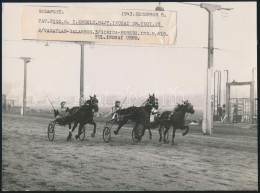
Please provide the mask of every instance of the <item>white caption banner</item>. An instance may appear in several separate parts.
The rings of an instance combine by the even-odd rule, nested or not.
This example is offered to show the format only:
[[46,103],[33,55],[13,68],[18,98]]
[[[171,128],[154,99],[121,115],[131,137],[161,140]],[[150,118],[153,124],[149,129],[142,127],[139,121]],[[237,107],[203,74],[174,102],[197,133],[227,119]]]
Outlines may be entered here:
[[170,45],[174,44],[176,38],[177,18],[176,12],[160,11],[127,10],[113,10],[95,9],[67,7],[48,7],[24,6],[22,9],[22,39],[58,41],[87,41],[113,43],[132,44],[153,44]]

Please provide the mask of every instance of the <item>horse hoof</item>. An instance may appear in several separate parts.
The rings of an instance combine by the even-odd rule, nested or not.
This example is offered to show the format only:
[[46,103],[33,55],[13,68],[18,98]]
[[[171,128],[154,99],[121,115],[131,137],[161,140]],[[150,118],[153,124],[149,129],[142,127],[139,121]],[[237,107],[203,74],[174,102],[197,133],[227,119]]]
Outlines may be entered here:
[[71,140],[72,134],[70,131],[69,134],[67,138],[67,142],[70,138]]
[[184,136],[188,133],[184,133],[182,135]]
[[117,135],[119,133],[116,131],[114,131],[114,134]]
[[78,139],[80,137],[77,135],[75,135],[75,138]]
[[91,136],[93,139],[95,137],[95,133],[92,133]]
[[152,140],[152,136],[150,136],[150,140]]

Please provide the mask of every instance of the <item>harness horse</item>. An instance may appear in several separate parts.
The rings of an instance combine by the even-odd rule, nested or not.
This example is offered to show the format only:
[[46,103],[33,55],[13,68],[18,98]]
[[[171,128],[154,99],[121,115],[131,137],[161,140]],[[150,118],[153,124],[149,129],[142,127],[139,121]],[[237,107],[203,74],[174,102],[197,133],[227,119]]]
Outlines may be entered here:
[[194,114],[196,112],[195,111],[192,104],[187,101],[189,100],[185,101],[184,101],[182,105],[178,104],[177,107],[175,107],[173,111],[164,111],[159,118],[158,122],[160,123],[159,131],[160,137],[159,142],[162,142],[162,132],[163,134],[163,140],[166,144],[168,141],[168,132],[171,126],[173,127],[172,141],[172,145],[174,145],[174,141],[176,129],[185,130],[186,130],[183,134],[184,137],[188,132],[189,130],[189,126],[185,126],[185,123],[186,113]]
[[[77,139],[84,140],[85,136],[85,125],[89,123],[90,124],[94,125],[94,129],[92,134],[90,135],[94,138],[96,131],[96,124],[94,120],[93,119],[94,115],[93,114],[94,112],[98,112],[99,108],[98,107],[98,101],[95,95],[92,98],[91,95],[89,100],[88,100],[80,107],[77,106],[72,108],[71,109],[67,108],[67,112],[69,112],[69,115],[55,119],[56,120],[50,122],[48,128],[48,137],[50,141],[53,141],[55,133],[55,126],[57,125],[64,126],[69,125],[69,134],[67,138],[67,140],[71,139],[73,131],[74,131],[78,124],[79,124],[78,134],[74,137]],[[57,115],[58,111],[54,110],[54,115]],[[72,130],[71,129],[71,124],[74,123]]]
[[143,105],[139,107],[133,106],[129,107],[125,109],[120,109],[115,112],[118,114],[117,118],[109,120],[108,123],[107,121],[103,130],[103,140],[108,143],[111,137],[111,130],[114,124],[117,123],[119,124],[118,128],[114,131],[114,134],[117,135],[122,126],[126,124],[129,120],[133,123],[135,123],[134,127],[132,131],[132,138],[134,142],[140,142],[145,131],[147,128],[149,131],[150,137],[151,139],[152,134],[150,130],[149,123],[150,114],[153,107],[154,108],[158,109],[158,100],[159,99],[155,98],[154,94],[152,95],[149,94],[149,98],[145,101]]

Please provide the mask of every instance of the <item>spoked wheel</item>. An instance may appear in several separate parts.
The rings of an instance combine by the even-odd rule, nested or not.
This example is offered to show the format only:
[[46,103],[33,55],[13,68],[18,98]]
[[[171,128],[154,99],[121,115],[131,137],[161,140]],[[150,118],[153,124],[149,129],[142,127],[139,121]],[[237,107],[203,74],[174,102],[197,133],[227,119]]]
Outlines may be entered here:
[[50,141],[53,141],[55,133],[55,123],[51,122],[48,127],[47,134],[48,132],[48,137]]
[[[169,133],[169,129],[165,136],[165,140],[168,141]],[[164,137],[164,134],[166,130],[165,126],[164,128],[163,126],[162,131]]]
[[80,134],[79,138],[82,142],[85,138],[86,126],[83,126],[83,127]]
[[140,125],[136,128],[136,132],[134,128],[133,127],[132,134],[132,138],[134,142],[138,142],[139,141],[139,137],[141,137],[142,133],[143,127],[144,126]]
[[103,130],[103,140],[107,143],[108,143],[111,137],[111,128],[107,126],[105,126]]

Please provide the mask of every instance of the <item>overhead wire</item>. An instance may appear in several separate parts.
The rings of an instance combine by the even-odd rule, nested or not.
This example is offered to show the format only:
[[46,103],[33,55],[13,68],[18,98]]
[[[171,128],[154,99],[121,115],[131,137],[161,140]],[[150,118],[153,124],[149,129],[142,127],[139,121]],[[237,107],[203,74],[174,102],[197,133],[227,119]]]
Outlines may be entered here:
[[[187,2],[174,2],[177,3],[186,4],[196,6],[200,6],[198,7],[202,6],[199,4],[195,4]],[[231,10],[235,8],[222,8],[221,6],[221,10]]]
[[[141,47],[156,48],[156,47],[160,48],[164,48],[181,49],[208,49],[208,47],[202,46],[183,46],[165,45],[147,45],[123,44],[125,45],[119,44],[103,43],[99,43],[95,42],[94,44],[93,42],[88,44],[91,46],[110,46],[127,47]],[[57,41],[49,41],[25,40],[5,40],[3,41],[18,42],[30,42],[43,43],[47,42],[53,44],[71,44],[75,42]],[[218,48],[214,48],[214,49],[223,51],[236,52],[238,51],[236,51],[229,50]]]

